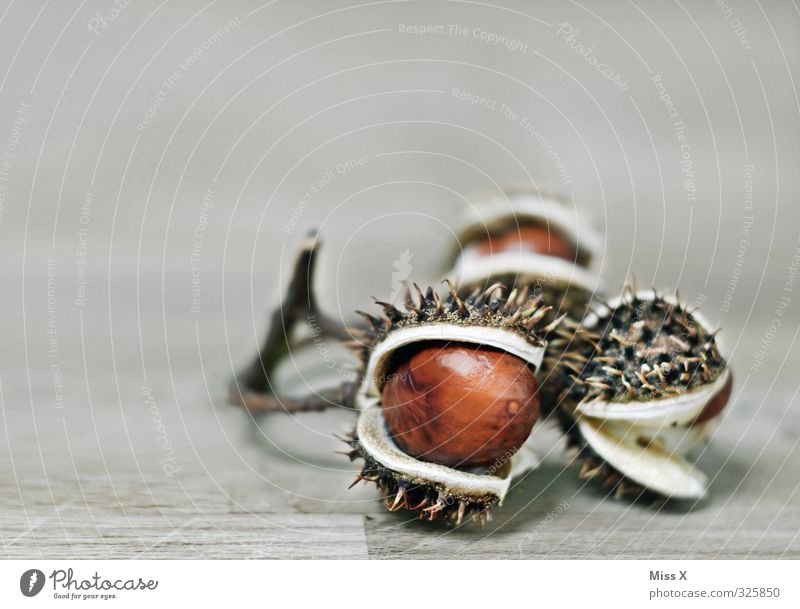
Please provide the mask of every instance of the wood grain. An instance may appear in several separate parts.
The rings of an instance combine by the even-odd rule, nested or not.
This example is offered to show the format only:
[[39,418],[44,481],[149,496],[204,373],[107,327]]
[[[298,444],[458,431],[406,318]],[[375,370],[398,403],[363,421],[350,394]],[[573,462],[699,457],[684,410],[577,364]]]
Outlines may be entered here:
[[[536,439],[547,458],[542,468],[523,477],[490,524],[483,528],[467,525],[455,529],[384,511],[372,487],[364,485],[345,490],[358,466],[333,453],[342,446],[330,433],[347,427],[351,417],[345,413],[308,414],[294,418],[271,415],[257,424],[238,410],[198,399],[185,413],[184,430],[167,402],[160,402],[179,472],[168,476],[159,461],[165,457],[151,417],[127,413],[127,426],[118,425],[117,416],[95,418],[95,424],[74,429],[80,412],[41,420],[34,431],[29,414],[6,407],[4,421],[11,441],[3,455],[0,502],[0,539],[5,557],[12,558],[738,558],[800,558],[800,507],[797,502],[798,461],[794,431],[767,443],[754,432],[746,445],[734,448],[747,417],[732,417],[723,427],[724,433],[701,458],[702,465],[715,477],[710,500],[691,509],[667,508],[656,510],[609,497],[577,480],[574,466],[565,466],[557,438],[551,429],[538,429]],[[165,394],[166,387],[152,387],[153,396]]]

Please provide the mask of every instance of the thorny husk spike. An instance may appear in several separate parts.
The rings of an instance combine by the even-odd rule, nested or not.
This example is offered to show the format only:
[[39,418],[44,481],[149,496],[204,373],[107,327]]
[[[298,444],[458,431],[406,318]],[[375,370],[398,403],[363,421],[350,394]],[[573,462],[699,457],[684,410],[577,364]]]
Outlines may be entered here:
[[426,301],[425,296],[420,287],[417,283],[413,283],[414,287],[417,293],[418,301],[418,306],[420,310],[425,310]]
[[393,322],[403,317],[403,313],[392,304],[384,301],[376,300],[375,299],[375,303],[383,307],[384,314],[389,320]]
[[445,283],[447,286],[450,299],[452,303],[451,310],[455,311],[457,310],[462,316],[467,314],[466,305],[465,307],[464,301],[460,298],[458,293],[453,283],[448,279],[444,279],[442,283]]
[[394,500],[390,502],[389,498],[387,498],[387,503],[389,511],[395,511],[401,507],[407,506],[407,502],[405,500],[405,496],[406,496],[404,488],[402,486],[398,486],[397,492],[394,498]]
[[517,301],[518,291],[515,286],[508,295],[504,309],[509,314],[515,307]]
[[[435,311],[437,315],[441,315],[443,312],[442,302],[441,298],[437,292],[433,292],[433,297],[435,304]],[[429,292],[433,289],[429,287]]]
[[495,292],[499,292],[500,297],[506,290],[506,286],[501,282],[496,282],[489,286],[484,292],[487,298],[490,298]]
[[542,328],[542,332],[546,335],[548,335],[561,325],[567,317],[568,313],[564,313],[546,326]]

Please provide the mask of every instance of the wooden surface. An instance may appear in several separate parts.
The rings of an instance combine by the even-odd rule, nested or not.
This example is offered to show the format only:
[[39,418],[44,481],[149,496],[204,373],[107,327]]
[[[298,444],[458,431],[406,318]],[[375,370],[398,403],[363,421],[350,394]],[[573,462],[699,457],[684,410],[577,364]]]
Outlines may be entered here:
[[[248,463],[219,464],[214,447],[194,446],[206,455],[205,465],[190,466],[175,480],[123,470],[111,454],[105,462],[112,474],[73,464],[65,454],[63,467],[49,471],[47,480],[32,481],[41,471],[35,454],[30,455],[10,476],[7,468],[2,483],[5,490],[0,520],[5,557],[21,558],[449,558],[723,558],[800,558],[800,509],[795,501],[788,501],[797,464],[764,489],[770,475],[765,464],[749,474],[740,489],[733,491],[748,465],[736,460],[724,468],[709,504],[691,512],[653,511],[608,498],[575,482],[574,471],[549,464],[520,483],[493,522],[484,529],[468,526],[455,530],[404,519],[403,515],[387,514],[375,501],[372,489],[344,490],[352,477],[346,465],[334,462],[300,468],[277,453],[244,446]],[[13,490],[18,484],[23,503]]]
[[[95,34],[86,25],[112,3],[0,2],[0,426],[0,557],[29,558],[262,558],[682,558],[800,558],[800,375],[800,283],[790,284],[800,265],[797,207],[800,143],[797,3],[736,3],[729,14],[714,3],[537,2],[447,3],[359,2],[133,2]],[[368,485],[346,490],[359,466],[334,453],[353,420],[344,412],[252,421],[223,402],[230,375],[253,356],[295,248],[308,229],[321,227],[320,299],[328,315],[348,319],[373,296],[388,299],[402,279],[438,283],[454,247],[455,216],[482,193],[509,183],[563,191],[606,233],[604,275],[612,294],[634,273],[643,286],[680,287],[683,298],[722,323],[736,378],[732,405],[699,464],[713,478],[709,500],[689,511],[651,509],[615,500],[579,483],[552,431],[540,425],[534,436],[546,463],[517,484],[490,526],[453,530],[386,513]],[[520,40],[530,48],[516,51],[471,36],[402,34],[400,25],[453,23]],[[622,91],[576,49],[584,47],[627,82]],[[464,93],[510,111],[506,113],[463,100]],[[571,44],[559,24],[581,33]],[[747,32],[745,49],[734,21]]]
[[[70,374],[64,409],[54,410],[45,397],[52,391],[46,374],[31,385],[31,409],[23,361],[4,361],[2,434],[4,451],[0,452],[0,542],[5,557],[98,558],[544,558],[742,558],[800,558],[800,530],[798,425],[793,393],[757,386],[737,387],[735,402],[711,445],[700,458],[701,465],[713,478],[711,499],[691,510],[653,509],[613,499],[577,481],[574,466],[566,466],[558,436],[546,425],[537,427],[533,440],[546,457],[544,466],[519,481],[489,526],[451,529],[384,512],[373,487],[362,485],[346,490],[358,467],[334,452],[344,446],[331,435],[348,430],[353,418],[346,412],[330,412],[287,417],[275,415],[256,422],[221,400],[226,378],[220,356],[210,358],[218,368],[206,381],[189,354],[198,347],[174,341],[169,348],[182,354],[182,364],[174,357],[170,374],[148,378],[147,402],[140,370],[132,359],[115,375],[96,376],[108,362],[98,353],[86,352],[93,399],[87,402],[78,369]],[[80,336],[63,329],[60,344],[80,344]],[[177,333],[194,342],[191,332]]]

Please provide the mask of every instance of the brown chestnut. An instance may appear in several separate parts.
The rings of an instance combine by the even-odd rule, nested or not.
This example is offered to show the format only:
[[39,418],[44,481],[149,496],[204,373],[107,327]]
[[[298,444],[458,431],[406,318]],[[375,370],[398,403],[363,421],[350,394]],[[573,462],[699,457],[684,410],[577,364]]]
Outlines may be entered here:
[[526,441],[539,415],[540,400],[533,372],[525,361],[516,356],[495,348],[464,343],[449,343],[432,341],[397,353],[382,388],[382,408],[387,429],[402,450],[419,459],[454,467],[466,468],[494,466],[498,470]]
[[578,259],[578,253],[569,239],[555,230],[539,223],[519,226],[514,226],[497,232],[477,241],[474,248],[482,255],[504,252],[532,252],[557,257],[572,262],[577,261],[579,265],[583,266],[583,261]]
[[698,425],[714,418],[722,411],[729,401],[730,397],[732,393],[733,377],[732,373],[728,373],[728,379],[721,389],[715,394],[711,398],[702,411],[692,423],[692,425]]

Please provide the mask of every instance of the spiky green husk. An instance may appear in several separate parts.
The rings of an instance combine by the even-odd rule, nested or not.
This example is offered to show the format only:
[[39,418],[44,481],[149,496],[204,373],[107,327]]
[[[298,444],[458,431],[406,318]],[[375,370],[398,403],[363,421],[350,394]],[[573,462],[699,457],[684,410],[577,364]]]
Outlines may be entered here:
[[499,501],[498,497],[490,494],[480,498],[460,496],[440,485],[436,485],[422,480],[411,480],[399,473],[383,465],[366,451],[355,435],[345,440],[351,448],[347,454],[351,461],[359,458],[364,460],[364,465],[351,486],[363,481],[375,483],[382,495],[388,511],[406,510],[417,513],[419,518],[432,522],[440,518],[450,525],[459,526],[468,520],[482,525],[491,520],[491,510]]

